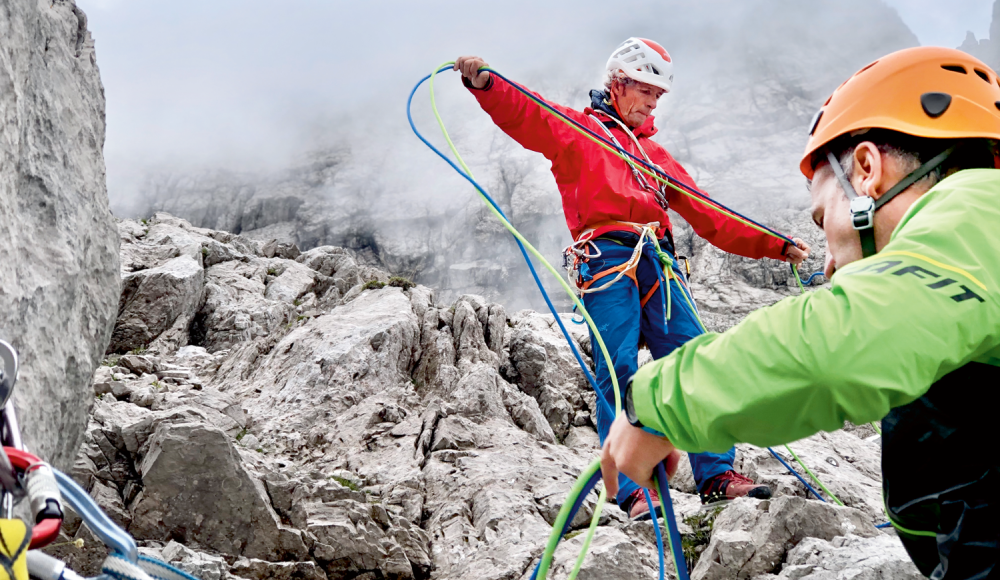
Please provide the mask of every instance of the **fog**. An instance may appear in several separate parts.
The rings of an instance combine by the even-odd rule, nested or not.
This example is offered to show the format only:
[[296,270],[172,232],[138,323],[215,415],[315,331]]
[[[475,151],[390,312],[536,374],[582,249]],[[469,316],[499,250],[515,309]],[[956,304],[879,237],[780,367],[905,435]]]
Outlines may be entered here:
[[[595,81],[609,49],[628,35],[655,36],[672,51],[684,53],[688,43],[677,38],[677,33],[697,35],[709,20],[720,26],[744,13],[747,3],[714,1],[697,3],[632,1],[610,3],[557,1],[541,3],[517,0],[500,3],[430,1],[417,4],[397,1],[344,2],[235,0],[152,2],[116,0],[79,0],[89,17],[108,100],[108,137],[106,145],[110,194],[117,208],[138,192],[138,179],[152,167],[220,167],[239,169],[283,166],[293,156],[331,138],[348,118],[367,124],[401,125],[404,94],[419,74],[462,53],[478,53],[516,79],[551,75]],[[989,0],[938,3],[897,0],[896,4],[918,35],[924,30],[929,43],[944,41],[956,47],[969,29],[984,37],[989,25]],[[681,53],[678,58],[678,91],[691,76]],[[685,22],[696,22],[693,31]]]
[[[752,0],[576,2],[347,2],[235,0],[157,3],[116,0],[78,0],[87,13],[106,90],[108,131],[105,149],[111,205],[118,216],[140,216],[161,208],[204,226],[294,239],[305,247],[331,242],[373,252],[385,265],[439,287],[461,287],[446,270],[459,262],[510,265],[496,280],[478,264],[476,285],[497,286],[508,301],[538,306],[509,240],[482,210],[469,185],[417,141],[406,123],[405,102],[414,83],[437,65],[463,54],[481,54],[494,68],[563,104],[582,108],[589,89],[599,87],[606,55],[627,36],[649,36],[666,46],[675,62],[675,85],[657,110],[658,139],[690,170],[701,186],[722,200],[773,224],[779,208],[801,209],[805,202],[795,162],[805,138],[803,127],[829,92],[852,72],[884,53],[923,42],[957,46],[971,29],[979,39],[989,35],[990,0],[962,0],[939,6],[926,2],[863,0]],[[438,103],[454,140],[476,174],[553,262],[568,238],[556,190],[544,158],[521,149],[497,130],[451,72],[437,82]],[[445,146],[431,114],[425,87],[413,101],[416,123],[439,146]]]

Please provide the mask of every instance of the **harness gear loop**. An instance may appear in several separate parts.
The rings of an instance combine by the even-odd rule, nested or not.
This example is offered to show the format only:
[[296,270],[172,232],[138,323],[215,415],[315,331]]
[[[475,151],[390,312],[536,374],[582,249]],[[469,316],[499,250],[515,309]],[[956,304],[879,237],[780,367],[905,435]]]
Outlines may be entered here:
[[[570,283],[575,285],[579,295],[596,292],[606,289],[626,276],[631,278],[638,288],[637,272],[644,246],[651,242],[662,264],[668,265],[673,262],[668,255],[660,249],[655,233],[660,223],[639,224],[628,222],[608,222],[589,229],[583,232],[576,241],[564,250],[564,264],[567,270],[567,278]],[[593,258],[598,257],[602,254],[591,236],[601,227],[614,224],[634,231],[640,236],[632,254],[625,262],[603,271],[586,280],[580,272],[580,264],[589,262]],[[594,288],[594,283],[614,274],[614,278]],[[596,253],[590,253],[591,246]]]

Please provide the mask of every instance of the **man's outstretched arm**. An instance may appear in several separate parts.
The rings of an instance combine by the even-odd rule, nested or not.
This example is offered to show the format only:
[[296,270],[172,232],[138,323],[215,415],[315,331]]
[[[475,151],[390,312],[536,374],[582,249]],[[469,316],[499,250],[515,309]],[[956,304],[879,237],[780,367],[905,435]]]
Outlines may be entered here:
[[[565,151],[566,147],[579,138],[579,134],[564,121],[502,79],[479,69],[489,65],[479,57],[469,56],[457,58],[455,68],[462,72],[464,82],[497,126],[526,149],[541,153],[549,160],[555,162],[557,157]],[[550,107],[563,113],[577,121],[587,123],[587,118],[580,112],[549,101],[535,93],[530,93]]]

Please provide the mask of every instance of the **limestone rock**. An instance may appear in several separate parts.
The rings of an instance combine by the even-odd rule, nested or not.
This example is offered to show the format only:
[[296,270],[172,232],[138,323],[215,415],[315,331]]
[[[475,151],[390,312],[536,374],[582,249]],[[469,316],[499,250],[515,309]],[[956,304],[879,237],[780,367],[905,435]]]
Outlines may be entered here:
[[593,392],[563,336],[551,315],[545,315],[523,310],[514,317],[508,344],[510,355],[510,365],[504,370],[520,389],[537,400],[540,408],[556,436],[562,439],[567,435],[578,412],[589,413],[587,394]]
[[124,352],[129,350],[148,347],[166,331],[173,330],[177,336],[171,338],[175,347],[187,344],[187,329],[194,317],[201,302],[204,282],[204,271],[199,259],[181,255],[158,266],[127,274],[122,281],[122,293],[119,304],[119,315],[109,348],[109,352]]
[[[577,578],[596,580],[633,580],[637,578],[656,578],[657,570],[644,561],[633,540],[622,531],[612,528],[602,528],[596,533],[585,561]],[[584,536],[581,535],[563,543],[557,550],[548,577],[565,578],[572,569],[581,548]],[[527,580],[534,567],[534,562],[527,574],[520,578]]]
[[759,501],[747,498],[736,499],[716,518],[712,533],[712,538],[691,575],[696,580],[745,579],[776,570],[790,548],[807,538],[831,540],[837,536],[852,534],[863,537],[875,537],[880,533],[864,513],[856,509],[795,497],[782,496],[768,501]]
[[314,562],[309,561],[303,562],[270,562],[254,559],[238,558],[229,571],[235,576],[252,580],[268,579],[273,580],[326,580],[326,575],[322,568]]
[[118,358],[118,364],[126,368],[134,374],[138,376],[145,374],[154,374],[159,370],[155,360],[148,356],[134,355],[126,355]]
[[0,260],[3,270],[0,280],[0,337],[19,349],[22,366],[14,397],[27,447],[62,470],[70,468],[83,435],[92,396],[90,379],[107,346],[114,321],[119,291],[119,241],[108,205],[103,150],[105,135],[105,98],[85,14],[72,2],[49,3],[21,2],[5,5],[0,27]]
[[142,478],[143,490],[132,506],[133,521],[129,531],[141,537],[163,540],[177,538],[192,546],[201,546],[227,554],[271,560],[282,557],[284,552],[279,541],[279,520],[271,508],[262,484],[247,471],[229,439],[221,430],[196,423],[169,424],[161,423],[150,438],[149,448],[138,470]]
[[912,562],[898,539],[890,534],[869,538],[848,535],[835,537],[831,540],[807,538],[790,550],[778,578],[793,579],[823,580],[836,577],[853,578],[859,580],[875,580],[885,578],[904,580],[920,580],[924,577]]

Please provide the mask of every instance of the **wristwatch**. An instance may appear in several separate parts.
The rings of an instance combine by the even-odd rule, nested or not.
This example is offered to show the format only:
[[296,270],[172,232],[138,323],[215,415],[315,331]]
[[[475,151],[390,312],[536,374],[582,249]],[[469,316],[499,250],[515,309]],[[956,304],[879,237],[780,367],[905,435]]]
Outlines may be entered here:
[[625,415],[629,423],[634,426],[640,428],[644,427],[638,418],[634,405],[632,393],[632,379],[630,379],[626,385],[623,397],[623,404]]

